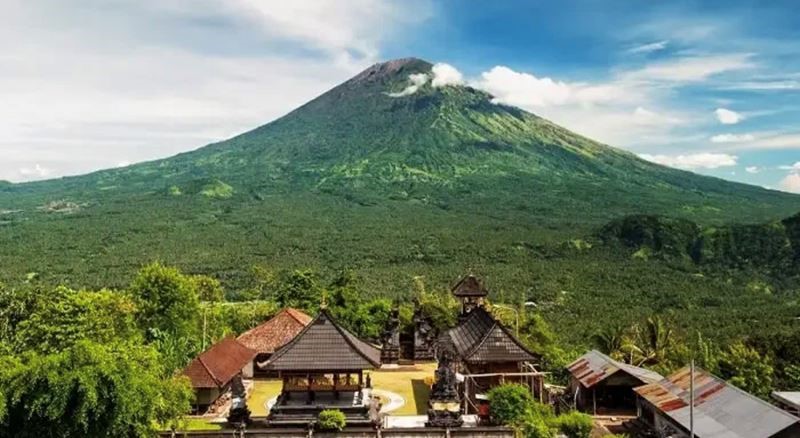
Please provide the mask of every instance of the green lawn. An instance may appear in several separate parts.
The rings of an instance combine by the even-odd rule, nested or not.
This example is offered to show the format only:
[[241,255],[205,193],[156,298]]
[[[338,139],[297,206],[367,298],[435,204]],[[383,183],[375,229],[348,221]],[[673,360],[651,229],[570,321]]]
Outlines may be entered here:
[[[211,423],[208,419],[196,417],[186,417],[181,422],[181,424],[178,430],[183,431],[211,431],[222,430],[222,425],[215,423]],[[168,430],[168,427],[164,427],[163,425],[157,425],[158,430]]]
[[426,378],[432,379],[436,368],[436,363],[427,363],[425,364],[417,364],[411,369],[408,367],[403,367],[397,370],[380,370],[371,372],[372,385],[375,388],[397,393],[405,399],[406,403],[399,409],[390,413],[390,415],[421,415],[426,413],[429,394],[430,389],[425,382]]
[[254,381],[254,387],[250,395],[248,402],[248,406],[253,416],[266,416],[268,413],[265,406],[267,401],[279,395],[281,390],[282,382],[276,379],[258,379]]

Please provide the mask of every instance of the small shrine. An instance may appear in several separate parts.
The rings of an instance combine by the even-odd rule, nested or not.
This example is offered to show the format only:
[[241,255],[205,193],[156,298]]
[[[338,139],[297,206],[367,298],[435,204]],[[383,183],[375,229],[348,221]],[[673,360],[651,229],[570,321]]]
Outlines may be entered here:
[[469,275],[462,278],[451,290],[454,297],[461,301],[462,305],[462,310],[460,316],[461,319],[465,318],[471,311],[478,307],[483,307],[485,299],[488,294],[488,290],[484,286],[478,278],[472,275]]
[[268,417],[268,422],[273,425],[305,425],[315,422],[319,413],[326,409],[337,409],[344,413],[348,424],[374,425],[378,418],[378,401],[372,397],[370,380],[364,371],[379,368],[381,364],[381,350],[341,327],[324,308],[296,337],[275,352],[263,367],[267,371],[276,372],[283,381],[281,392]]
[[461,398],[459,395],[459,386],[456,374],[453,368],[452,358],[453,356],[452,352],[445,350],[439,353],[438,367],[435,373],[435,382],[432,387],[429,400],[428,416],[427,427],[459,427],[463,425],[463,420],[461,414]]
[[246,391],[241,374],[235,377],[231,384],[231,405],[227,419],[228,423],[232,425],[237,430],[244,430],[251,422],[251,412],[247,406],[246,397],[247,399]]
[[424,315],[418,302],[415,299],[413,321],[414,325],[413,348],[413,359],[416,361],[430,361],[435,359],[434,349],[438,335],[429,318]]
[[399,315],[399,310],[396,306],[391,312],[384,328],[381,334],[381,340],[382,344],[381,351],[381,362],[384,366],[389,365],[397,365],[400,359],[400,329],[401,327]]

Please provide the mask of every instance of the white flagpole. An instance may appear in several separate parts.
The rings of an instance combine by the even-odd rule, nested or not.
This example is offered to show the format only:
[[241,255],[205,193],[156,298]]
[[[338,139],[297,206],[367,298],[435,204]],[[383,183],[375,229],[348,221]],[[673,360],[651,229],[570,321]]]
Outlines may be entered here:
[[690,365],[690,380],[689,403],[689,411],[690,433],[690,438],[695,438],[694,429],[694,380],[695,370],[694,359],[692,359]]

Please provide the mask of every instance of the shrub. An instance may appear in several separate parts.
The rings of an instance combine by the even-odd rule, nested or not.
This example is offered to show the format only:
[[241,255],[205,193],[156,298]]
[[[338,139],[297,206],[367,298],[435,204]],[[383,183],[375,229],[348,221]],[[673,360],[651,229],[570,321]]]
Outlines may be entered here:
[[490,402],[491,414],[494,421],[500,424],[511,425],[519,425],[525,420],[530,407],[534,402],[533,398],[528,388],[519,384],[505,384],[492,388],[487,394]]
[[346,424],[346,417],[342,411],[335,409],[327,409],[320,412],[318,419],[318,426],[321,430],[332,431],[339,431],[343,430]]
[[589,438],[593,428],[593,421],[590,416],[576,411],[574,411],[555,417],[551,424],[558,429],[569,438]]
[[524,421],[524,423],[521,427],[522,435],[526,438],[553,438],[556,436],[555,431],[548,423],[546,418],[532,412],[529,412]]

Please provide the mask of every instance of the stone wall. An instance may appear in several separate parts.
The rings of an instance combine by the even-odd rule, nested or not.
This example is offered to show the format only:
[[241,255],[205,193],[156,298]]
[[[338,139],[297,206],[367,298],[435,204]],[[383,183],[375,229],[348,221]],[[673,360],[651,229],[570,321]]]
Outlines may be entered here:
[[[340,438],[468,438],[513,438],[514,434],[511,429],[502,427],[472,427],[447,430],[435,428],[403,428],[385,429],[378,431],[367,429],[348,429],[339,433],[315,432],[310,435],[308,431],[301,429],[257,429],[249,430],[244,434],[248,438]],[[200,438],[230,438],[235,435],[231,429],[221,431],[202,431],[178,433],[175,437]],[[173,436],[169,433],[162,433],[161,438],[168,438]]]

